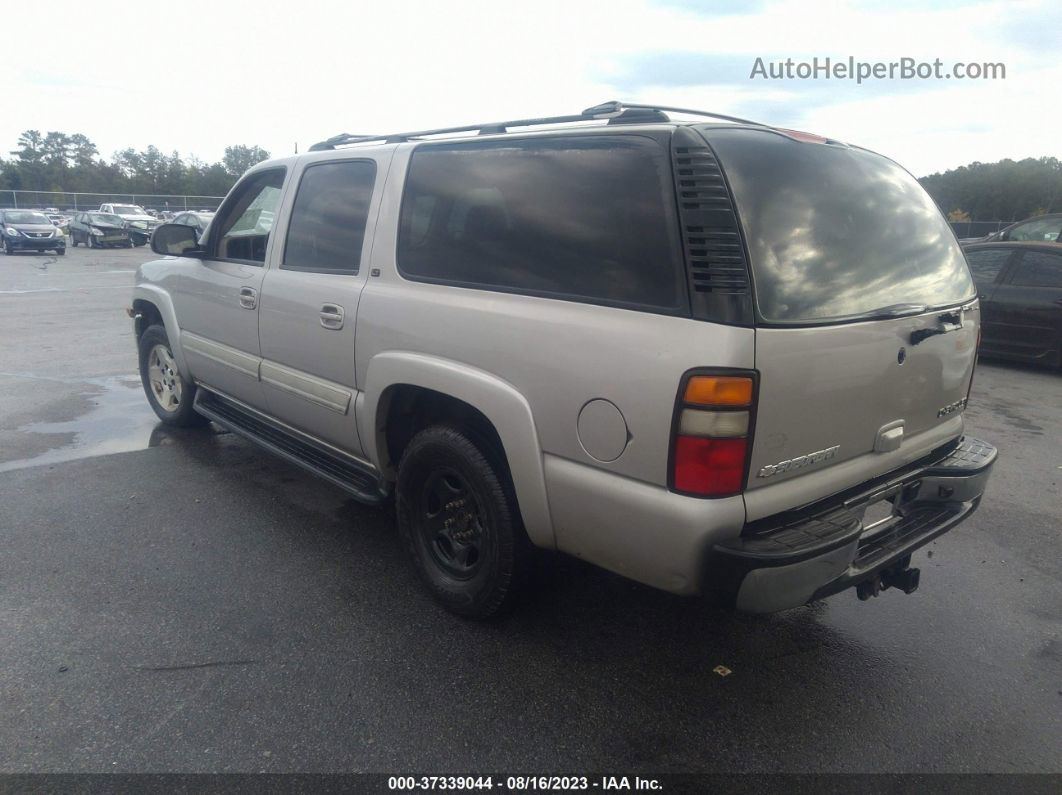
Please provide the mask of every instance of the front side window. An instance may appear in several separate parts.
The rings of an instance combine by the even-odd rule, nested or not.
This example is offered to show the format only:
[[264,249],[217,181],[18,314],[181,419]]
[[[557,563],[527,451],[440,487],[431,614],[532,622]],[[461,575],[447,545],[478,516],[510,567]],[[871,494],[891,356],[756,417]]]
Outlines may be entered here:
[[397,254],[399,269],[406,277],[417,280],[684,314],[688,313],[667,151],[650,137],[601,135],[422,145],[413,153],[402,203]]
[[1062,288],[1062,256],[1039,251],[1025,251],[1017,267],[1011,280],[1011,284],[1018,286],[1044,287],[1051,288]]
[[975,282],[982,284],[992,284],[997,278],[999,273],[1010,257],[1012,251],[1007,248],[998,248],[968,252],[966,256]]
[[353,160],[309,165],[302,176],[291,214],[282,269],[332,273],[354,274],[358,272],[376,169],[374,161]]
[[1059,241],[1060,231],[1062,231],[1062,218],[1055,218],[1034,220],[1018,225],[1005,234],[1005,240],[1016,241],[1055,242]]
[[285,176],[285,169],[270,169],[254,173],[247,177],[227,200],[221,212],[221,218],[214,244],[215,256],[220,259],[232,259],[255,263],[264,263],[269,235],[273,225]]

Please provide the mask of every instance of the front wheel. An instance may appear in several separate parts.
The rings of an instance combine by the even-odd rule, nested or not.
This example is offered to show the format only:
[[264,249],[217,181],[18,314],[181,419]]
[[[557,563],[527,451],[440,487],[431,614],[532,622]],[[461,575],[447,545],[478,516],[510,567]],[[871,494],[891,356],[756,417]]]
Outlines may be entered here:
[[419,432],[409,443],[399,465],[396,496],[399,531],[421,579],[433,596],[452,612],[471,618],[489,618],[508,608],[527,574],[531,549],[520,519],[513,489],[499,453],[477,435],[450,425],[436,425]]
[[142,333],[139,343],[139,366],[143,387],[152,408],[162,422],[175,426],[185,427],[205,424],[208,420],[195,412],[193,406],[197,386],[180,373],[164,327],[160,325],[152,325]]

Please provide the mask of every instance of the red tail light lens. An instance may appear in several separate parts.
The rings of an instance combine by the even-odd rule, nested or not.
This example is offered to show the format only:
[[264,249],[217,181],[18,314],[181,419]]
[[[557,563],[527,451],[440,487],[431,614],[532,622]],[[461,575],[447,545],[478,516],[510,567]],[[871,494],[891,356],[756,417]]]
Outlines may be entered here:
[[674,462],[674,486],[676,490],[707,496],[723,496],[740,492],[742,488],[747,450],[747,439],[715,439],[681,436],[676,439]]
[[753,372],[729,371],[722,373],[694,372],[685,376],[680,387],[673,432],[670,485],[672,490],[693,496],[722,497],[740,493],[743,489],[750,447],[750,436],[756,392],[756,378]]

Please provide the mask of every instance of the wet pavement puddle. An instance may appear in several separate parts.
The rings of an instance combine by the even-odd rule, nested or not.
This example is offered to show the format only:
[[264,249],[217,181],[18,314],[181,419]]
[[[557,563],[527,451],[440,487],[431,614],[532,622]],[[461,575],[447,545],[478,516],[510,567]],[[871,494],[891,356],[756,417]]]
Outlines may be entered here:
[[138,376],[129,375],[94,379],[78,380],[88,388],[83,393],[90,406],[89,410],[77,417],[62,421],[29,423],[13,430],[20,434],[36,434],[55,437],[55,446],[35,456],[11,461],[0,461],[0,472],[144,449],[162,444],[167,437],[165,430],[148,405]]

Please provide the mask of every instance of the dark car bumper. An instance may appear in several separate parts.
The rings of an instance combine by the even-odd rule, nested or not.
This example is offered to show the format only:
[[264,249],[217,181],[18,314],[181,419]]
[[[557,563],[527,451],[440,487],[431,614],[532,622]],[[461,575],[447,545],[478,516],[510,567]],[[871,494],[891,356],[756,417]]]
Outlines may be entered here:
[[103,247],[125,247],[129,246],[131,241],[130,236],[126,233],[119,234],[108,234],[101,236],[92,236],[96,245]]
[[13,250],[32,250],[37,251],[61,249],[66,247],[66,241],[64,236],[44,238],[29,238],[22,236],[17,238],[5,236],[8,247]]
[[[908,570],[911,553],[966,519],[978,507],[997,455],[996,447],[986,442],[966,436],[950,452],[882,479],[864,491],[812,510],[756,523],[754,531],[729,544],[715,547],[709,557],[709,581],[722,584],[738,610],[757,613],[776,612],[828,596],[857,585],[862,597],[894,584],[912,591],[917,585],[917,570]],[[885,500],[891,504],[892,515],[868,526],[863,525],[867,507]]]

